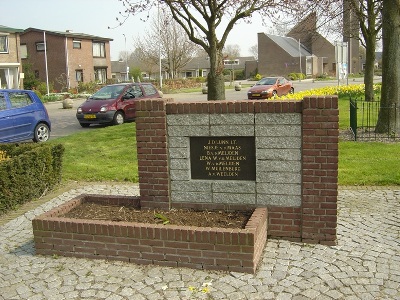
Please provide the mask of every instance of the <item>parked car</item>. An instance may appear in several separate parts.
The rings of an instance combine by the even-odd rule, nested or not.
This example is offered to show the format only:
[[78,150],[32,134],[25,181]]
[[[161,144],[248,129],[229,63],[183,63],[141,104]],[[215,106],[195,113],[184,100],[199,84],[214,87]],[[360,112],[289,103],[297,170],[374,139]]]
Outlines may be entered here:
[[294,93],[294,90],[292,82],[283,77],[265,77],[258,81],[254,86],[249,89],[248,94],[248,99],[263,99],[272,98],[275,96],[279,96],[286,95],[290,93]]
[[150,83],[123,83],[119,84],[114,84],[105,86],[92,95],[81,105],[77,109],[76,117],[82,127],[87,127],[91,124],[111,124],[116,125],[123,124],[126,120],[135,120],[136,112],[135,103],[137,99],[154,98],[161,98],[162,94]]
[[0,89],[0,142],[2,143],[23,141],[32,139],[35,142],[46,142],[50,137],[51,123],[46,109],[38,96],[33,91],[29,90],[5,89]]

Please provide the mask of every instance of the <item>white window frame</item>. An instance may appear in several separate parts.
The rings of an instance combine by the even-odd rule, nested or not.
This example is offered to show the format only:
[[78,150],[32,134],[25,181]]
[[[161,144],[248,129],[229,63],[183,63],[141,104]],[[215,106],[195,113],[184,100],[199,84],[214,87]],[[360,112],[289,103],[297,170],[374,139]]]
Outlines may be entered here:
[[36,45],[36,51],[45,51],[45,43],[43,42],[37,42]]
[[73,49],[81,49],[81,41],[79,40],[73,40]]
[[105,48],[105,42],[93,42],[93,57],[106,57]]
[[75,73],[76,81],[79,82],[83,82],[83,70],[81,69],[77,69],[76,71],[75,69]]
[[28,57],[27,46],[26,44],[21,44],[20,47],[21,57],[22,59],[26,59]]
[[96,68],[95,71],[95,81],[101,83],[106,83],[107,79],[107,69],[105,68]]
[[[8,41],[8,36],[6,35],[0,35],[0,53],[7,53],[9,52]],[[5,42],[2,42],[3,41]]]

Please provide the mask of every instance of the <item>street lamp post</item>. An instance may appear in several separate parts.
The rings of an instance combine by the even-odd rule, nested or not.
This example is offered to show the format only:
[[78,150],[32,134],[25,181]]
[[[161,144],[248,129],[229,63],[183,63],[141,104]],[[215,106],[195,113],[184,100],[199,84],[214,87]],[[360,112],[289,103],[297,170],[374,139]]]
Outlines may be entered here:
[[126,44],[126,38],[125,34],[123,34],[125,42],[125,64],[126,70],[125,81],[127,82],[129,79],[129,73],[128,60],[128,56]]
[[162,64],[161,51],[161,47],[162,43],[161,42],[161,35],[160,18],[160,2],[158,2],[158,13],[157,11],[158,17],[158,30],[160,46],[159,49],[159,78],[160,90],[162,90],[163,81],[162,80]]

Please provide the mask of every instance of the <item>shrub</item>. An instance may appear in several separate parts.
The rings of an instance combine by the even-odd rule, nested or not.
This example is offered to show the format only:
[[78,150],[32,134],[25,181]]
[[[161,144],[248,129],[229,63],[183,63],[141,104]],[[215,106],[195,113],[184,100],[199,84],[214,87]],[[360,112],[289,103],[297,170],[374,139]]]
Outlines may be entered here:
[[0,150],[0,162],[5,160],[9,159],[9,158],[6,152],[2,150]]
[[302,73],[296,73],[292,72],[294,73],[289,73],[288,76],[289,79],[293,81],[296,80],[301,80],[306,78],[306,75]]
[[0,213],[3,213],[33,199],[41,196],[51,190],[57,184],[61,181],[62,161],[62,156],[65,148],[61,145],[39,144],[27,143],[25,144],[6,144],[0,145],[0,152],[7,153],[8,159],[0,161]]
[[[164,93],[168,93],[174,91],[183,89],[198,88],[206,81],[206,77],[192,77],[194,78],[178,79],[165,79],[163,82],[163,91]],[[153,84],[159,88],[158,83],[154,82]]]
[[65,99],[65,94],[60,94],[62,93],[56,94],[58,93],[51,93],[53,94],[45,95],[44,95],[40,97],[42,101],[42,102],[46,103],[48,102],[52,102],[59,101]]
[[254,80],[258,81],[262,79],[262,75],[261,75],[257,73],[254,77]]
[[[40,94],[45,95],[47,94],[47,84],[44,82],[40,82],[35,88],[36,91],[40,92]],[[51,84],[49,84],[49,91],[52,91],[53,89],[53,85]]]
[[99,85],[95,82],[91,81],[92,82],[82,83],[84,82],[79,82],[77,90],[78,93],[84,93],[84,92],[89,94],[93,94],[95,92],[99,89]]
[[[338,95],[339,97],[346,96],[359,97],[364,96],[365,92],[365,86],[363,83],[358,85],[338,86],[330,86],[322,88],[303,91],[288,95],[274,98],[279,100],[290,99],[301,100],[307,96],[315,96],[334,95]],[[375,93],[380,93],[381,88],[381,84],[375,84],[374,89]]]
[[234,71],[235,75],[235,80],[244,80],[245,78],[245,74],[244,70],[236,70]]

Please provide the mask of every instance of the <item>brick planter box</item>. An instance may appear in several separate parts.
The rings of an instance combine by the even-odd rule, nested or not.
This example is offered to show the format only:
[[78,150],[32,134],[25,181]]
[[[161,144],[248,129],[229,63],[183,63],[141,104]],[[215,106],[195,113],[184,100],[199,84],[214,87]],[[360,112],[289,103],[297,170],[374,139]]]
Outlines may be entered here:
[[187,267],[197,269],[221,270],[250,273],[255,272],[266,242],[267,230],[267,208],[256,208],[247,224],[245,229],[233,229],[211,228],[120,222],[65,218],[58,217],[84,202],[94,202],[108,204],[140,207],[140,197],[97,195],[81,195],[60,206],[35,218],[32,222],[36,254],[67,256],[125,261],[140,264],[152,264],[175,267]]

